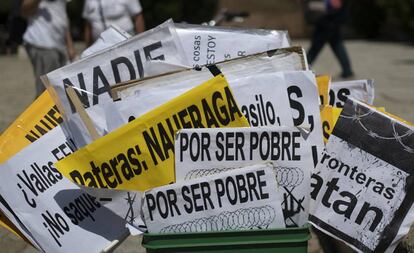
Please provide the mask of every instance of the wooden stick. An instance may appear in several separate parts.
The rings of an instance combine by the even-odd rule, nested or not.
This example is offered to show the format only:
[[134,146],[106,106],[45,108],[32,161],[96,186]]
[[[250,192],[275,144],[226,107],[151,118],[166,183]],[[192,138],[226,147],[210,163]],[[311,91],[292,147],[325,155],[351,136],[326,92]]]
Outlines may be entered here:
[[85,125],[93,141],[97,140],[100,137],[89,116],[83,106],[83,105],[80,100],[72,86],[68,86],[66,89],[68,95],[76,110],[79,114],[81,119]]

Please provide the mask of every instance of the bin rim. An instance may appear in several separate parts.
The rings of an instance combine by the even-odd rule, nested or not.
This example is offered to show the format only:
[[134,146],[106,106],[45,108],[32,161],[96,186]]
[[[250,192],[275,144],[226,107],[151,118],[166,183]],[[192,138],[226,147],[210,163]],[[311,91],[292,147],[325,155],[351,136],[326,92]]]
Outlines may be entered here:
[[[281,244],[306,243],[311,238],[310,233],[310,225],[308,223],[301,227],[282,228],[270,229],[239,230],[214,231],[195,233],[168,233],[158,234],[144,233],[142,244],[146,249],[175,249],[191,247],[191,248],[210,247],[230,246],[257,245],[274,245]],[[212,245],[211,242],[200,242],[194,243],[186,240],[193,239],[213,238],[222,236],[227,237],[238,236],[242,237],[255,232],[255,236],[259,236],[267,234],[271,236],[274,232],[275,240],[262,240],[253,237],[251,240],[231,242],[233,241],[227,241],[223,242],[217,241]],[[166,245],[157,245],[151,244],[151,241],[157,241],[157,238],[159,241],[166,240],[184,239],[184,241],[180,243],[180,241],[173,244]],[[284,234],[303,234],[303,236],[299,238],[277,238],[277,233]]]
[[[306,238],[298,239],[285,239],[281,240],[279,239],[276,241],[257,241],[235,242],[217,242],[213,245],[210,244],[212,243],[198,243],[194,245],[190,247],[196,248],[201,247],[209,247],[230,246],[234,246],[253,245],[251,244],[260,245],[285,244],[292,243],[306,243],[310,239],[310,235],[307,235]],[[145,244],[145,248],[152,249],[170,249],[181,248],[190,246],[189,244],[164,245],[153,245]]]

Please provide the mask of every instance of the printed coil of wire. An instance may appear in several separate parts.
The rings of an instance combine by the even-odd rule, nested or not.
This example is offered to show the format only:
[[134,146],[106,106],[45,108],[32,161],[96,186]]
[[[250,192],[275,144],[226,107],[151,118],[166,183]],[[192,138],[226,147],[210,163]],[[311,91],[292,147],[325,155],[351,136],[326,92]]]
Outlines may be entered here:
[[374,111],[370,111],[363,114],[360,113],[360,109],[359,111],[355,105],[354,108],[354,114],[349,116],[340,114],[340,118],[351,120],[358,123],[364,131],[366,131],[368,135],[374,138],[382,140],[394,140],[398,142],[403,148],[406,152],[414,154],[414,147],[411,147],[404,143],[403,140],[404,138],[408,138],[414,134],[414,130],[410,129],[409,129],[405,132],[401,134],[397,132],[396,125],[398,124],[396,121],[390,120],[390,122],[392,129],[392,136],[383,136],[377,133],[376,133],[367,127],[363,122],[363,120],[365,117],[373,115],[375,113]]
[[201,232],[214,231],[237,230],[261,228],[267,228],[275,219],[276,213],[274,208],[268,205],[264,205],[266,206],[239,209],[233,212],[225,211],[217,215],[197,219],[165,227],[159,233],[188,233]]
[[[299,185],[303,182],[304,178],[304,173],[301,168],[295,167],[289,167],[277,166],[276,164],[272,163],[273,168],[276,174],[276,178],[279,185],[283,187],[295,187]],[[199,169],[193,170],[187,173],[184,180],[188,180],[212,175],[228,171],[235,168],[213,168],[211,169]]]
[[276,175],[276,179],[279,185],[283,187],[295,187],[303,183],[304,178],[304,174],[303,170],[297,167],[288,167],[278,166],[274,164],[273,164]]
[[213,168],[211,169],[199,169],[193,170],[187,173],[185,177],[185,180],[187,180],[204,177],[207,176],[213,175],[224,172],[234,169],[235,168]]

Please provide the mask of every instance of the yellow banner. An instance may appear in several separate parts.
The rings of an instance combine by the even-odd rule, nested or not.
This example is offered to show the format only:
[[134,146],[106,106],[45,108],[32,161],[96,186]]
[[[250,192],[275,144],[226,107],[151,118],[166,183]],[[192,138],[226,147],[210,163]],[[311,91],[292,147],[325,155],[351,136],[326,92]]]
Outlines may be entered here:
[[342,110],[342,108],[340,108],[329,106],[321,106],[321,117],[323,134],[324,142],[327,143],[329,137],[337,121]]
[[319,94],[320,98],[320,104],[323,105],[328,105],[329,103],[329,88],[331,81],[331,77],[326,75],[322,76],[317,76],[316,78],[318,89]]
[[0,164],[6,161],[25,147],[32,143],[51,130],[62,122],[63,120],[58,110],[48,92],[46,91],[41,95],[6,129],[0,137]]
[[177,130],[184,128],[240,127],[249,127],[248,122],[241,112],[235,100],[232,92],[226,80],[221,74],[175,98],[118,129],[90,144],[55,164],[58,170],[75,183],[92,187],[121,189],[142,191],[175,182],[174,163],[174,141]]

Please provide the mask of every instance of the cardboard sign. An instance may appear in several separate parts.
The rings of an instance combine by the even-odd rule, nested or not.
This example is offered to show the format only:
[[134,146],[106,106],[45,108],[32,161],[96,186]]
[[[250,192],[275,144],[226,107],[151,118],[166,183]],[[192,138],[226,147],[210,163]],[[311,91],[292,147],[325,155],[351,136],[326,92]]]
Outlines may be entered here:
[[288,47],[290,44],[287,31],[281,31],[257,29],[250,29],[230,28],[183,24],[176,24],[177,32],[189,62],[192,67],[199,67],[205,65],[211,65],[223,61],[241,57],[274,49]]
[[414,185],[412,180],[414,159],[414,128],[404,124],[385,114],[355,100],[349,99],[345,105],[326,146],[326,152],[323,153],[311,179],[311,208],[309,220],[319,229],[345,242],[355,249],[361,252],[392,252],[404,234],[408,233],[409,228],[414,219],[414,215],[408,215],[412,210]]
[[329,99],[325,96],[324,100],[328,106],[328,104],[334,107],[342,108],[346,102],[347,98],[353,98],[361,101],[368,104],[373,104],[374,98],[374,80],[370,79],[365,79],[363,80],[355,80],[349,81],[333,82],[330,86],[329,95]]
[[174,182],[174,140],[176,131],[183,128],[196,128],[250,126],[237,105],[232,92],[226,81],[221,74],[153,110],[126,125],[79,150],[74,154],[60,161],[56,165],[60,172],[76,183],[90,187],[108,188],[136,190],[140,191]]
[[279,195],[275,174],[271,165],[264,164],[251,166],[197,179],[191,180],[157,188],[146,191],[143,200],[142,217],[150,233],[188,233],[214,231],[277,228],[284,228],[284,220],[281,208],[281,199]]
[[321,122],[320,115],[318,91],[315,76],[311,71],[293,71],[284,73],[286,82],[288,86],[288,93],[293,117],[294,125],[304,127],[310,129],[310,133],[308,138],[311,143],[313,160],[315,166],[318,160],[318,155],[322,152],[324,147],[322,129],[320,122]]
[[[304,56],[304,49],[300,47],[290,47],[266,52],[237,59],[226,61],[216,64],[217,68],[225,75],[228,80],[239,78],[240,75],[247,76],[248,74],[263,73],[271,73],[283,71],[307,70],[308,66]],[[207,68],[203,68],[199,71],[195,70],[184,70],[164,76],[160,76],[142,80],[116,85],[110,89],[112,90],[114,100],[123,99],[136,95],[142,91],[143,89],[159,87],[166,87],[171,85],[170,79],[176,80],[176,83],[180,85],[185,84],[193,84],[193,81],[186,81],[202,78],[206,78],[211,77],[211,71]]]
[[52,164],[58,160],[73,152],[73,147],[71,143],[67,142],[60,128],[55,128],[36,142],[20,152],[0,166],[0,193],[16,215],[35,239],[41,250],[47,252],[99,252],[110,244],[114,240],[121,239],[127,232],[124,220],[106,208],[94,197],[84,192],[77,186],[64,177]]
[[62,123],[63,119],[53,101],[47,91],[45,91],[6,129],[0,137],[0,163],[4,162],[25,147],[29,145],[37,140],[55,127]]
[[[230,86],[237,102],[240,106],[242,112],[248,120],[251,126],[278,126],[282,125],[289,126],[293,126],[293,122],[291,112],[289,108],[289,103],[285,81],[283,73],[259,73],[228,80]],[[128,97],[121,101],[105,105],[108,128],[111,131],[127,123],[131,119],[136,118],[155,107],[177,96],[194,87],[195,78],[185,79],[185,76],[179,77],[175,75],[169,78],[170,82],[168,85],[154,88],[144,87],[133,96]],[[209,78],[209,75],[200,75],[200,81]]]
[[327,105],[328,103],[327,99],[329,95],[329,93],[331,82],[331,77],[326,75],[322,75],[324,76],[317,76],[316,78],[318,90],[320,98],[320,105]]
[[307,133],[302,129],[294,127],[261,127],[259,128],[232,128],[210,129],[183,129],[177,135],[175,146],[176,153],[175,170],[177,181],[187,180],[213,174],[235,168],[261,162],[274,162],[277,179],[283,194],[282,208],[284,213],[286,226],[301,226],[307,223],[309,199],[309,180],[313,165]]
[[[161,25],[108,48],[97,53],[51,72],[46,75],[47,79],[45,84],[50,91],[55,102],[67,120],[64,127],[68,134],[75,142],[78,147],[83,146],[89,142],[88,133],[81,121],[71,117],[75,115],[75,108],[68,98],[66,91],[66,87],[73,86],[81,102],[85,108],[105,102],[111,102],[110,86],[125,81],[137,79],[177,70],[182,68],[188,65],[175,31],[172,21],[168,21]],[[94,120],[104,122],[103,111],[93,115]]]

